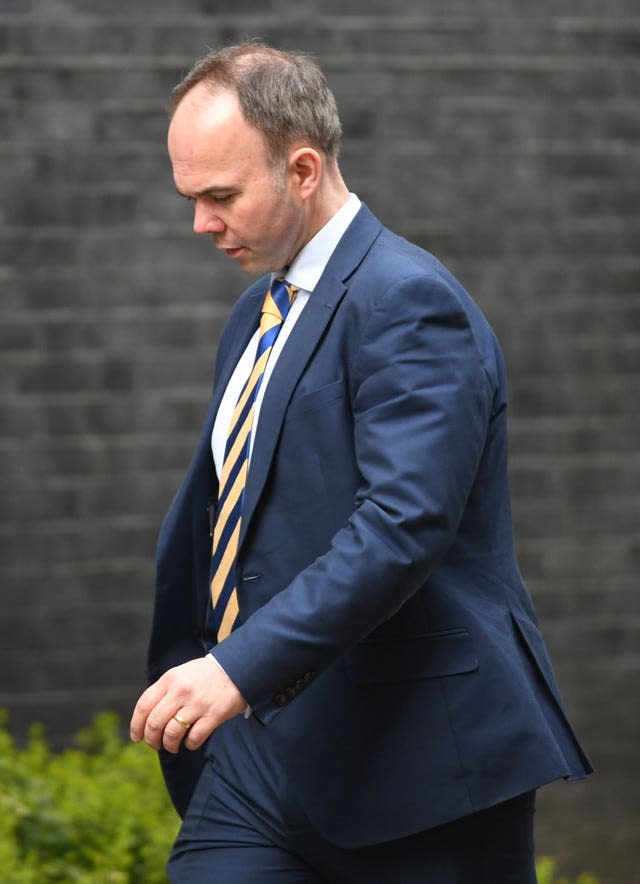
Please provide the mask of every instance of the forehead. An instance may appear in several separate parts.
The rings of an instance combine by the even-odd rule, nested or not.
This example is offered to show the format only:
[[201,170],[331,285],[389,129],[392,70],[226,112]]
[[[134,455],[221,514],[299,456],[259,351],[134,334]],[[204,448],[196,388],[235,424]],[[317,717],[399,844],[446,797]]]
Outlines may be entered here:
[[235,93],[224,90],[212,94],[204,84],[200,83],[186,94],[176,109],[169,127],[168,138],[168,148],[175,175],[201,174],[208,170],[212,173],[248,170],[263,171],[267,165],[267,152],[262,134],[244,119]]

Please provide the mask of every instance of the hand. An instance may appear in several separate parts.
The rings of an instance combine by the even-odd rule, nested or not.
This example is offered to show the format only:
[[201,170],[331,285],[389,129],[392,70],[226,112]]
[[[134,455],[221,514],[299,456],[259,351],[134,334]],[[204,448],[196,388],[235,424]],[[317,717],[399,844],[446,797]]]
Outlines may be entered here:
[[[183,740],[186,748],[192,750],[199,748],[216,728],[228,719],[243,711],[247,704],[234,684],[214,658],[207,654],[204,658],[195,659],[169,670],[143,693],[137,703],[130,724],[131,738],[135,743],[143,739],[156,750],[163,746],[168,752],[177,753]],[[174,716],[190,724],[188,728],[176,720]]]

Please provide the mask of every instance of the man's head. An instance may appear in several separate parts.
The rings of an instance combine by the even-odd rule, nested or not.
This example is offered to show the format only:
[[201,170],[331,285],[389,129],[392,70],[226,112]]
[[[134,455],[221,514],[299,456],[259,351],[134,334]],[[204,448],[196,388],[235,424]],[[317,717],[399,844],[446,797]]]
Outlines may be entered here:
[[292,143],[306,143],[323,152],[330,164],[338,160],[342,131],[334,96],[328,87],[324,74],[313,60],[299,52],[281,51],[259,43],[250,42],[213,51],[198,61],[191,70],[176,86],[171,94],[170,111],[172,116],[186,94],[201,82],[211,94],[221,91],[235,92],[245,120],[263,134],[269,155],[276,168],[281,169]]
[[195,202],[194,231],[213,236],[216,245],[248,272],[274,271],[289,265],[299,251],[346,200],[348,193],[336,164],[341,132],[334,99],[318,66],[300,54],[280,52],[258,44],[246,44],[214,52],[203,58],[173,91],[168,144],[177,191]]

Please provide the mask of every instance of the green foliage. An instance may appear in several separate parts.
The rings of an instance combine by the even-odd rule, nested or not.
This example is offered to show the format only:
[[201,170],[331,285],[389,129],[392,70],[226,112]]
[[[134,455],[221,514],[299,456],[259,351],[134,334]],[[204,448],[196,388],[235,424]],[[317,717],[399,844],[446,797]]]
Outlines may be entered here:
[[[0,884],[157,884],[166,884],[165,863],[180,824],[162,783],[156,756],[147,746],[121,740],[117,715],[104,713],[96,717],[92,726],[80,732],[76,739],[77,748],[54,753],[49,749],[40,726],[33,724],[25,748],[16,747],[6,728],[7,716],[0,711]],[[539,884],[599,884],[595,877],[583,873],[573,881],[557,874],[555,860],[543,856],[537,863]]]
[[0,716],[0,884],[44,884],[49,881],[70,884],[155,884],[166,882],[165,863],[179,823],[162,783],[156,754],[146,746],[123,742],[120,736],[117,715],[105,713],[97,716],[91,728],[79,733],[76,741],[79,748],[56,753],[50,752],[39,725],[32,726],[26,747],[17,749],[6,729],[6,713]]
[[558,876],[556,873],[557,865],[554,859],[550,857],[540,857],[537,862],[536,867],[538,879],[538,884],[599,884],[598,879],[592,875],[585,873],[580,874],[576,879],[571,880],[565,876]]

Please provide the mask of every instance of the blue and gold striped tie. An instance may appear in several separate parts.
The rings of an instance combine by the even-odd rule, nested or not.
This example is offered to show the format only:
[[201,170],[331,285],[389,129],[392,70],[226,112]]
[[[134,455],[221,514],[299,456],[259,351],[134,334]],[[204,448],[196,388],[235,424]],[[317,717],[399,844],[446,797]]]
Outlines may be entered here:
[[238,613],[238,605],[235,568],[241,527],[242,507],[248,469],[251,434],[257,396],[272,348],[297,293],[298,289],[281,278],[275,280],[263,303],[256,357],[252,371],[242,390],[232,415],[227,436],[222,472],[220,478],[213,541],[211,571],[211,594],[213,610],[213,623],[218,642],[227,637],[232,630]]

